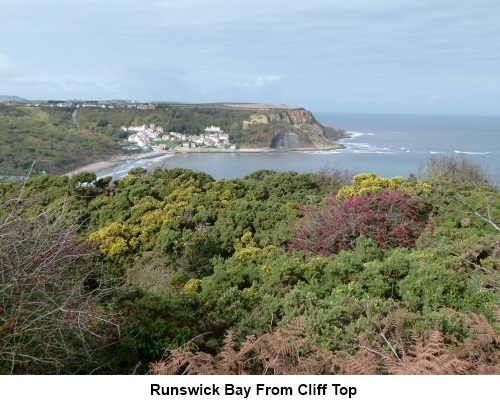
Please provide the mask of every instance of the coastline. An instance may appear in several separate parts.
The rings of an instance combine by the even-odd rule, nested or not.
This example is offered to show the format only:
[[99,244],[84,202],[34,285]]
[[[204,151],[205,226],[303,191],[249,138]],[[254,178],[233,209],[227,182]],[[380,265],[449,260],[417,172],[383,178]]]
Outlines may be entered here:
[[285,150],[268,148],[247,148],[232,150],[226,149],[184,148],[177,148],[165,151],[158,151],[148,152],[131,155],[121,155],[115,156],[108,160],[95,162],[78,168],[64,174],[64,175],[69,176],[82,172],[97,172],[113,168],[122,164],[127,161],[152,159],[156,157],[179,154],[199,154],[208,153],[212,154],[223,153],[234,153],[238,154],[259,153],[274,153],[298,151],[325,151],[343,149],[342,144],[337,147],[313,148],[294,148]]
[[330,140],[331,144],[325,144],[317,145],[314,147],[292,148],[283,149],[281,148],[272,148],[268,147],[256,148],[224,149],[220,148],[208,148],[204,147],[198,148],[194,148],[176,147],[166,152],[175,153],[274,153],[298,151],[327,151],[345,149],[345,146],[338,142],[339,140],[352,138],[352,134],[348,131],[342,131],[344,137],[333,140]]
[[206,149],[202,148],[180,149],[174,149],[169,152],[174,153],[236,153],[278,153],[282,152],[303,151],[323,151],[343,149],[343,147],[327,147],[323,148],[296,148],[284,149],[262,148],[248,148],[232,150],[222,149]]
[[[482,117],[460,117],[461,129],[455,126],[457,118],[426,116],[425,121],[419,116],[410,116],[402,118],[398,115],[384,117],[368,115],[334,115],[324,117],[327,124],[337,118],[344,128],[353,128],[357,131],[345,131],[343,138],[334,140],[344,145],[343,149],[329,151],[315,147],[309,151],[296,151],[289,154],[285,151],[262,148],[253,148],[252,154],[244,149],[235,150],[193,149],[189,150],[147,151],[140,149],[135,151],[138,155],[113,158],[114,163],[104,162],[105,167],[113,168],[100,170],[96,175],[101,176],[112,175],[116,180],[128,172],[128,168],[141,167],[151,170],[157,167],[185,167],[197,171],[204,171],[217,178],[228,178],[245,176],[258,168],[265,168],[279,171],[286,170],[294,170],[300,172],[309,172],[328,165],[347,168],[357,173],[374,172],[383,177],[406,176],[417,171],[420,166],[424,165],[433,154],[451,155],[457,153],[476,153],[470,157],[491,169],[496,180],[500,177],[498,152],[493,149],[498,131],[498,120],[484,122]],[[481,138],[473,134],[473,128],[479,128],[484,124],[488,129]],[[146,160],[136,160],[150,154],[158,157]],[[84,166],[78,170],[90,170],[95,167]],[[123,150],[122,154],[128,154],[133,151]],[[463,127],[466,135],[462,136]],[[105,157],[106,161],[112,157]]]
[[71,176],[78,173],[85,172],[98,172],[103,170],[110,169],[120,164],[120,162],[109,160],[107,161],[100,161],[89,164],[76,169],[66,173],[62,175],[65,176]]

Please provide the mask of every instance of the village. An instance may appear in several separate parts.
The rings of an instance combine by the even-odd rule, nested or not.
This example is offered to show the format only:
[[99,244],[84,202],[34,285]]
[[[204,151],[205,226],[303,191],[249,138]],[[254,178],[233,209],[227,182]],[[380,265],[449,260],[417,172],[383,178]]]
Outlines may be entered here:
[[136,144],[143,149],[162,150],[167,150],[173,147],[187,149],[204,147],[211,148],[235,149],[235,145],[232,145],[229,141],[229,135],[225,133],[220,127],[212,125],[204,129],[204,134],[190,135],[170,131],[168,135],[163,133],[163,128],[154,124],[149,125],[135,126],[121,126],[122,131],[133,132],[128,138],[128,142]]
[[157,104],[147,103],[139,103],[130,101],[117,103],[113,102],[85,101],[55,101],[51,100],[44,102],[17,101],[11,100],[0,100],[0,105],[14,107],[34,107],[57,108],[97,108],[104,109],[125,108],[143,110],[157,110]]

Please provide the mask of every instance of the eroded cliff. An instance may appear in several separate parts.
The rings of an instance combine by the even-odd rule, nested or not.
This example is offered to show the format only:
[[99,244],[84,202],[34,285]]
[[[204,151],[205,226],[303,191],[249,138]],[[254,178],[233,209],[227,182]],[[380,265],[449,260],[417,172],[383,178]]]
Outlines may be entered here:
[[[249,118],[242,121],[243,146],[262,147],[268,147],[279,150],[300,149],[334,149],[343,147],[335,141],[345,136],[343,131],[323,126],[315,118],[311,112],[299,107],[275,106],[274,108],[262,109],[254,112],[250,112]],[[244,108],[242,105],[238,108]]]

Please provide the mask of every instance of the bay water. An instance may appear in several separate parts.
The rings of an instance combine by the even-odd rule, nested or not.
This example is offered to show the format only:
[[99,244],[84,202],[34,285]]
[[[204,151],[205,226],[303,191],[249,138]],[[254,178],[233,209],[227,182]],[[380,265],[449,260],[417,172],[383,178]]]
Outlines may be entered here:
[[500,116],[465,116],[339,113],[313,113],[317,120],[324,125],[349,131],[350,137],[339,141],[346,149],[327,151],[304,151],[257,153],[192,153],[167,155],[151,159],[135,161],[128,161],[117,167],[97,173],[99,177],[110,175],[116,180],[135,167],[143,167],[149,170],[159,166],[167,168],[181,167],[208,173],[216,179],[242,177],[260,169],[266,169],[278,171],[315,172],[324,167],[331,168],[348,169],[357,173],[369,173],[373,172],[382,177],[407,176],[412,173],[417,174],[420,166],[425,166],[431,156],[445,155],[466,156],[489,170],[496,182],[500,179]]

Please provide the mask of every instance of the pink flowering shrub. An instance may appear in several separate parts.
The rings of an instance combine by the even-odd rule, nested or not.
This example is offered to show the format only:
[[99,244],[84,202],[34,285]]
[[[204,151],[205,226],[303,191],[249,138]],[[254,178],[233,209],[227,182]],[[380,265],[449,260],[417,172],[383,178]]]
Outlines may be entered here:
[[292,250],[306,250],[318,255],[328,255],[344,249],[353,248],[357,237],[363,235],[377,242],[382,248],[387,249],[398,247],[413,247],[416,240],[425,226],[429,210],[424,202],[401,191],[386,190],[366,195],[356,196],[346,201],[338,200],[334,195],[327,195],[324,207],[304,206],[300,210],[304,216],[297,225],[295,238],[290,241],[289,245]]

